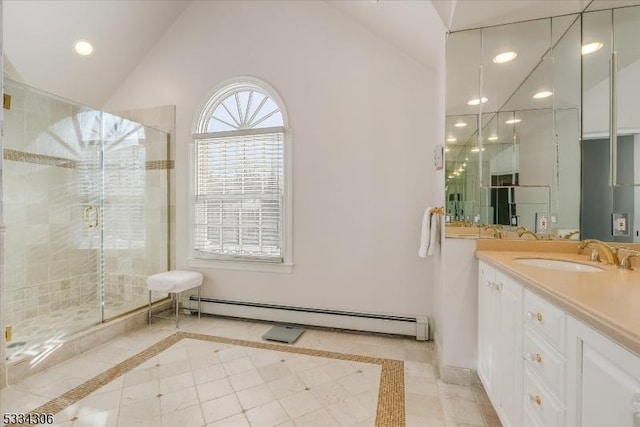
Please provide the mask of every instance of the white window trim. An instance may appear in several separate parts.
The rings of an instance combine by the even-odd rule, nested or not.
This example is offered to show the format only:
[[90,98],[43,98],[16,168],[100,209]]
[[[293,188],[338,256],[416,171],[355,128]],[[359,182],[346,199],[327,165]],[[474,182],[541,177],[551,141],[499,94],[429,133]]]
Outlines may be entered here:
[[[187,260],[188,266],[192,268],[207,269],[237,270],[244,271],[279,273],[291,274],[294,266],[293,259],[293,205],[292,164],[293,155],[292,148],[292,138],[293,132],[288,126],[288,117],[284,103],[276,91],[266,82],[251,76],[240,76],[221,82],[211,91],[200,105],[192,126],[192,140],[189,146],[190,150],[189,157],[189,176],[188,231],[189,256]],[[260,88],[279,105],[284,124],[284,177],[285,181],[282,216],[284,238],[282,243],[283,261],[278,263],[261,261],[213,259],[195,258],[193,231],[195,214],[194,210],[195,202],[195,191],[196,185],[194,172],[196,153],[193,135],[199,134],[198,125],[201,119],[202,114],[213,97],[222,89],[231,85],[244,83],[253,84]],[[269,128],[259,130],[268,132]],[[224,133],[215,133],[217,137]]]

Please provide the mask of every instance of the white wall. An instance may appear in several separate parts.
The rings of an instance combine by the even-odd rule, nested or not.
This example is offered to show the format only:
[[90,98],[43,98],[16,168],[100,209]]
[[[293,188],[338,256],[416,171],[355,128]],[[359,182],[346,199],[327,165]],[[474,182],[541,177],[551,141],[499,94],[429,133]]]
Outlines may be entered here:
[[[433,297],[434,261],[417,258],[421,218],[425,206],[442,204],[442,181],[432,166],[432,149],[440,140],[444,125],[441,81],[438,72],[427,68],[368,31],[326,2],[237,1],[196,2],[191,4],[104,106],[109,110],[120,110],[176,103],[176,234],[177,268],[187,268],[188,147],[191,142],[191,125],[198,108],[217,83],[237,75],[253,75],[266,81],[278,91],[285,103],[293,133],[293,218],[294,269],[292,274],[205,270],[204,295],[219,298],[380,313],[430,316],[433,310]],[[444,46],[444,28],[440,37],[424,41]]]

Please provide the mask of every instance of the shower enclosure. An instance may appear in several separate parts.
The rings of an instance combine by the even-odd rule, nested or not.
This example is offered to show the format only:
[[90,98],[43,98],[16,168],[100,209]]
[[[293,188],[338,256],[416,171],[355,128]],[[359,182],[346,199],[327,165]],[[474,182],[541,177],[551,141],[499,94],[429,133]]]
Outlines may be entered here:
[[6,292],[3,302],[5,327],[10,328],[11,340],[7,342],[7,355],[34,354],[76,333],[145,305],[148,301],[145,277],[168,269],[168,134],[108,113],[81,106],[16,82],[4,79],[4,92],[12,97],[10,109],[4,111],[5,122],[2,177],[2,198],[4,222],[6,226],[5,251]]

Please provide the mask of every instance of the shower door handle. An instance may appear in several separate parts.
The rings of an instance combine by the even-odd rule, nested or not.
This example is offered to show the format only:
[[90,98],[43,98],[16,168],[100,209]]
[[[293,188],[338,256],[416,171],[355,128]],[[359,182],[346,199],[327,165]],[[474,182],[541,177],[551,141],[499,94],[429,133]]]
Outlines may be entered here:
[[92,205],[88,205],[84,210],[84,221],[85,225],[89,228],[96,228],[99,223],[99,216],[98,211],[96,207]]

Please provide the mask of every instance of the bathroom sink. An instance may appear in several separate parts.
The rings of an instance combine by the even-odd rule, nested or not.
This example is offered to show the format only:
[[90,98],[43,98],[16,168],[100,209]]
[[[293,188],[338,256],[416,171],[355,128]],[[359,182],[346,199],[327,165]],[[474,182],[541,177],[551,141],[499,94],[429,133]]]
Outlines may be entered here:
[[521,264],[523,264],[548,269],[555,270],[579,272],[603,272],[606,271],[602,268],[590,265],[569,261],[551,259],[535,258],[518,258],[514,260]]

